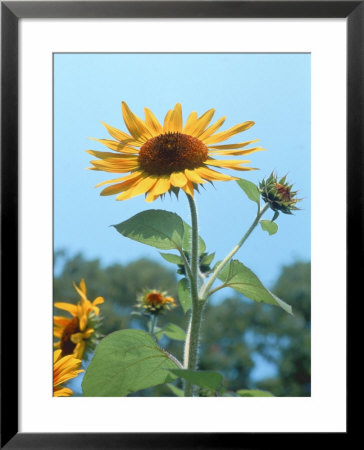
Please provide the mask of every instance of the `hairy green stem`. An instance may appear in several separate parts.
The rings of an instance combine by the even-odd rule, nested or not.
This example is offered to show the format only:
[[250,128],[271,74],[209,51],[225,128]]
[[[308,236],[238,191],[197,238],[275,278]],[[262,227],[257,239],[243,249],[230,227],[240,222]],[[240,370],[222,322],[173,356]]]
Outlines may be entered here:
[[210,290],[210,289],[217,278],[219,274],[225,266],[238,251],[250,235],[257,225],[262,217],[269,207],[269,204],[266,204],[262,210],[258,210],[257,216],[250,227],[247,231],[242,238],[223,260],[218,264],[206,285],[202,286],[200,294],[200,298],[205,301],[209,296],[209,295],[219,289]]
[[[197,368],[198,358],[198,352],[199,338],[202,314],[203,306],[203,302],[199,301],[198,293],[199,277],[199,241],[198,222],[196,205],[193,198],[189,195],[187,195],[191,213],[192,238],[191,259],[191,267],[190,288],[192,304],[192,309],[190,323],[186,335],[184,358],[184,367],[187,369],[194,370]],[[184,395],[187,396],[193,396],[193,385],[186,380]]]

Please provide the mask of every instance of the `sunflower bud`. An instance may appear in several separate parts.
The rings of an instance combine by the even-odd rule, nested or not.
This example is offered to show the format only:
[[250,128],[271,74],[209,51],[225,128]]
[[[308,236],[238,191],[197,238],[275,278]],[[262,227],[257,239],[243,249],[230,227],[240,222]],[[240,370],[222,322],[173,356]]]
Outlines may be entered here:
[[156,290],[145,290],[137,299],[137,303],[136,307],[143,309],[147,313],[156,315],[166,310],[176,307],[175,298],[167,296],[167,292],[163,292]]
[[[206,253],[208,252],[203,252],[199,257],[199,267],[200,273],[204,275],[208,274],[211,270],[211,266],[210,265],[213,259],[214,259],[215,253],[211,254]],[[179,264],[178,267],[177,273],[182,275],[186,275],[186,270],[184,264]],[[190,253],[186,251],[183,251],[187,261],[190,263]]]
[[296,198],[297,191],[292,190],[293,185],[289,185],[286,181],[286,176],[278,180],[277,176],[272,172],[266,181],[264,178],[263,181],[259,183],[259,190],[264,201],[264,202],[269,203],[270,208],[277,213],[281,212],[287,214],[292,214],[292,210],[300,210],[294,205],[301,200]]

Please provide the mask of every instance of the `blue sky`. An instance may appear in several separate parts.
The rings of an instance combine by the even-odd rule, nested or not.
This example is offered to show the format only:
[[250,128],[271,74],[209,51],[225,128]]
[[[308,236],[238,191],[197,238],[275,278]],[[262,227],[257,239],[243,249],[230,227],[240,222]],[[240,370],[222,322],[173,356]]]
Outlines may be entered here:
[[[279,274],[281,267],[294,261],[310,259],[310,54],[55,54],[54,59],[54,249],[67,249],[71,255],[80,251],[88,258],[99,258],[105,265],[117,262],[124,264],[144,256],[154,259],[173,268],[159,256],[157,250],[120,236],[112,226],[145,209],[163,209],[176,212],[189,222],[189,207],[183,194],[178,201],[173,197],[147,204],[141,196],[122,202],[115,201],[115,196],[101,197],[95,184],[114,177],[106,173],[86,170],[92,157],[86,153],[86,149],[107,150],[100,144],[87,138],[109,138],[101,121],[127,132],[121,116],[121,101],[126,101],[133,112],[141,116],[146,105],[162,121],[166,112],[177,103],[181,102],[185,119],[192,110],[201,114],[212,107],[216,109],[215,118],[228,116],[222,130],[250,119],[256,123],[251,129],[231,139],[231,143],[259,138],[259,144],[268,150],[250,155],[251,165],[260,169],[252,172],[239,172],[238,176],[256,183],[274,170],[280,175],[288,174],[288,179],[299,191],[302,209],[291,216],[281,214],[277,221],[280,230],[273,237],[257,228],[237,255],[269,288]],[[200,232],[211,252],[216,251],[217,259],[221,259],[236,243],[250,225],[255,216],[255,205],[247,199],[235,182],[216,182],[214,187],[209,185],[195,196],[199,212]],[[268,212],[265,218],[271,218],[273,214]]]

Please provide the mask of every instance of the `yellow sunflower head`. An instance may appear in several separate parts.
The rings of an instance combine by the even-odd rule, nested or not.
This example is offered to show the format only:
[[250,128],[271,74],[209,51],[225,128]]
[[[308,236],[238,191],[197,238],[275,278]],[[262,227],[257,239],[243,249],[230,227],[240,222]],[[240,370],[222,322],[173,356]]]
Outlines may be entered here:
[[76,358],[72,355],[62,356],[62,350],[58,350],[54,351],[53,357],[54,361],[53,372],[53,394],[55,397],[64,396],[70,396],[74,393],[72,390],[63,386],[62,385],[69,380],[78,376],[79,372],[80,373],[85,371],[79,368],[81,364],[81,360]]
[[54,336],[59,339],[55,344],[55,348],[60,348],[62,356],[69,355],[73,355],[77,358],[82,359],[89,351],[94,349],[100,336],[97,330],[101,324],[100,310],[97,305],[102,304],[105,300],[101,297],[97,297],[92,303],[87,297],[86,282],[82,279],[79,286],[74,283],[74,288],[80,296],[80,301],[76,304],[62,302],[58,302],[53,305],[57,308],[64,310],[70,313],[72,317],[54,316]]
[[122,112],[125,124],[130,134],[124,132],[105,124],[104,125],[113,139],[95,139],[114,152],[103,152],[91,150],[86,151],[100,159],[91,161],[92,165],[91,170],[128,174],[116,179],[105,181],[96,186],[111,184],[102,191],[101,195],[117,195],[116,200],[125,200],[141,194],[146,194],[146,201],[151,202],[167,192],[177,192],[181,189],[191,196],[201,183],[233,180],[237,178],[216,171],[214,168],[231,169],[239,171],[255,170],[244,165],[250,161],[238,159],[215,159],[216,156],[242,156],[265,149],[259,147],[245,148],[258,140],[223,145],[217,145],[233,136],[250,128],[255,122],[249,121],[236,125],[225,131],[216,132],[224,124],[225,116],[210,125],[215,110],[211,108],[198,118],[197,112],[192,112],[183,126],[181,103],[177,103],[173,110],[168,111],[162,125],[149,109],[145,108],[145,120],[141,119],[130,110],[126,103],[122,101]]
[[156,315],[166,310],[176,307],[176,303],[173,297],[168,296],[167,292],[163,292],[158,290],[152,289],[154,290],[145,290],[137,299],[138,302],[136,306],[142,309],[147,313]]

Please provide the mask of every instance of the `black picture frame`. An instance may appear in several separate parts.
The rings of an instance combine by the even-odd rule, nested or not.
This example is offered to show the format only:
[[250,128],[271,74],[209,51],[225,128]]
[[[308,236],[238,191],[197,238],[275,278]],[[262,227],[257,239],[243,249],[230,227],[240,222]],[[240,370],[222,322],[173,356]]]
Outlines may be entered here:
[[[17,321],[18,311],[18,201],[18,22],[23,18],[233,18],[345,18],[347,22],[347,245],[347,301],[361,291],[359,283],[363,275],[363,227],[364,111],[364,1],[239,1],[58,1],[54,2],[40,1],[1,1],[1,87],[2,93],[1,116],[1,336],[1,448],[14,449],[131,449],[151,448],[155,449],[214,448],[264,448],[278,442],[280,446],[296,445],[298,437],[301,445],[310,439],[310,433],[302,433],[299,438],[296,433],[286,433],[283,443],[281,433],[176,433],[114,433],[35,433],[18,433],[18,347],[17,336],[19,331]],[[349,421],[346,433],[335,433],[336,444],[349,437]],[[339,183],[339,175],[335,173],[332,182]],[[316,443],[320,433],[316,433]]]

